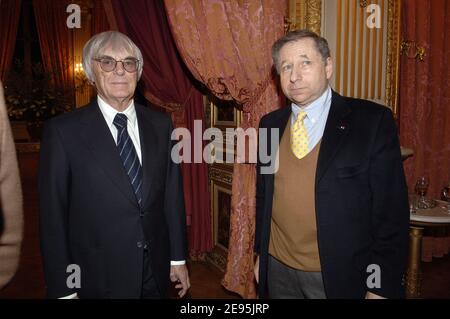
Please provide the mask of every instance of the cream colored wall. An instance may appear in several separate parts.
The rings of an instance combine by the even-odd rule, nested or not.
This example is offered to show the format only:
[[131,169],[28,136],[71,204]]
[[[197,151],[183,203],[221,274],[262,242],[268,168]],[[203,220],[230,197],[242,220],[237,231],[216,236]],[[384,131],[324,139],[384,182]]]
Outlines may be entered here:
[[379,6],[381,14],[380,18],[382,22],[380,28],[368,28],[367,19],[371,13],[366,12],[367,7],[361,6],[361,0],[335,0],[323,2],[322,27],[324,37],[328,39],[335,65],[332,83],[334,89],[342,95],[372,100],[385,104],[386,98],[386,86],[387,28],[388,0],[373,0],[368,4],[375,4]]

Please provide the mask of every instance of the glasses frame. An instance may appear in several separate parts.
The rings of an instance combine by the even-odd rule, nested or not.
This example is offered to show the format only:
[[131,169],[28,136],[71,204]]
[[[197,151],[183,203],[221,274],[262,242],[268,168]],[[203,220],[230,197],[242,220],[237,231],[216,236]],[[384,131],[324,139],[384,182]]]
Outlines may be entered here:
[[[101,70],[108,73],[113,72],[116,70],[118,62],[120,62],[122,63],[122,67],[126,72],[130,73],[134,73],[138,71],[140,62],[138,59],[130,57],[131,58],[126,58],[121,60],[117,60],[111,57],[100,57],[96,58],[93,58],[93,60],[99,62]],[[114,66],[112,70],[108,71],[104,69],[102,64],[102,60],[110,60],[115,62]],[[128,71],[125,67],[124,61],[128,61],[126,60],[132,60],[136,62],[136,69],[133,71]]]

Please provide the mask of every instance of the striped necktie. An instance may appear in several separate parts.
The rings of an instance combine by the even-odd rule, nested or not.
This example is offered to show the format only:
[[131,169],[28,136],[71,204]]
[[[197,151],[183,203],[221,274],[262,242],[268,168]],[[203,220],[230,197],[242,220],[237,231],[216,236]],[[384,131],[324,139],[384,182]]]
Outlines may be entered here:
[[139,205],[141,205],[142,197],[141,191],[142,183],[142,168],[136,151],[132,141],[128,133],[127,128],[127,116],[122,113],[117,113],[113,121],[113,123],[116,127],[118,131],[117,138],[117,145],[124,167],[134,191],[137,200]]
[[296,120],[291,128],[291,148],[294,154],[299,160],[308,154],[308,146],[309,142],[308,133],[304,124],[304,120],[307,115],[306,111],[300,111],[298,115]]

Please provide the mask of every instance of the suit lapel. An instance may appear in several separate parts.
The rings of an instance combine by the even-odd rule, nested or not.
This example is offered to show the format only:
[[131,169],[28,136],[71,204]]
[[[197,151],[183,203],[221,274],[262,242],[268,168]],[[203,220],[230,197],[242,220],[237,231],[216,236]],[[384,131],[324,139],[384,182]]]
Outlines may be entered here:
[[144,111],[144,107],[140,105],[136,104],[136,112],[138,123],[142,157],[143,180],[142,189],[142,207],[146,207],[146,205],[150,192],[152,181],[152,176],[154,172],[155,160],[155,156],[152,156],[152,153],[156,155],[157,144],[156,137],[157,135],[154,128],[153,123],[153,119],[147,115]]
[[111,134],[111,132],[100,110],[96,101],[94,101],[87,107],[89,108],[83,115],[80,120],[82,127],[80,134],[93,155],[100,168],[103,170],[117,188],[129,199],[131,203],[137,206],[137,201],[132,188],[131,184],[123,166],[117,147]]
[[331,107],[328,116],[320,148],[316,173],[316,185],[319,183],[340,147],[344,138],[348,133],[350,129],[349,122],[346,118],[350,113],[351,111],[343,98],[338,94],[333,91]]

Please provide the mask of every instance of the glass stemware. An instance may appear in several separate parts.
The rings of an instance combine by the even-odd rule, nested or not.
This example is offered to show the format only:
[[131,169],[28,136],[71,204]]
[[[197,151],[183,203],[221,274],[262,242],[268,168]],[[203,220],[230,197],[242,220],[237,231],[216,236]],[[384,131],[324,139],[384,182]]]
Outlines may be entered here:
[[429,208],[427,202],[425,198],[425,196],[427,192],[429,184],[429,179],[425,176],[421,176],[417,181],[415,187],[415,191],[416,193],[419,197],[417,204],[417,208],[422,209],[424,209]]

